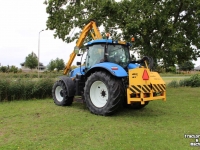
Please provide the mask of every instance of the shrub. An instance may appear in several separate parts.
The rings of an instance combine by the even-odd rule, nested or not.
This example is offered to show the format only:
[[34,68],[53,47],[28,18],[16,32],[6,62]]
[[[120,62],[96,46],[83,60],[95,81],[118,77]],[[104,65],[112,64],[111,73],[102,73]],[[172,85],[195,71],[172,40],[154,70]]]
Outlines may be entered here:
[[4,79],[0,79],[0,101],[1,101],[7,98],[8,96],[7,90],[8,90],[9,81]]
[[179,82],[179,86],[183,87],[188,86],[190,86],[190,79],[188,78],[189,79],[180,80]]
[[172,81],[169,83],[168,84],[169,87],[176,87],[181,86],[182,87],[186,86],[195,87],[200,87],[200,74],[195,74],[193,75],[189,78],[188,79],[180,80],[179,83],[176,81]]
[[14,79],[1,79],[0,77],[0,101],[6,101],[23,99],[26,100],[35,98],[39,99],[52,97],[51,96],[51,90],[53,85],[55,81],[55,79],[48,78],[44,79],[20,79],[22,78]]
[[196,75],[192,75],[190,78],[190,86],[193,87],[200,87],[200,75],[198,74],[194,74]]
[[178,87],[179,85],[177,81],[174,80],[169,83],[168,84],[169,87]]
[[[38,74],[37,72],[33,72],[25,73],[27,72],[15,73],[11,73],[13,72],[8,73],[4,73],[0,72],[0,78],[38,78]],[[64,74],[61,72],[47,72],[49,73],[45,72],[43,72],[39,74],[40,78],[55,78],[59,76],[61,76]]]

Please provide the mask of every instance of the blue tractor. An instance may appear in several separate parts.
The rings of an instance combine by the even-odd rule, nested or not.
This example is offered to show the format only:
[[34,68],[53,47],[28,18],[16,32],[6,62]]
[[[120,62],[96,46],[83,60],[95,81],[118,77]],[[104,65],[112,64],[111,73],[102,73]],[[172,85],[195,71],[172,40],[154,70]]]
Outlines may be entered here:
[[[78,41],[73,53],[70,56],[70,60],[69,60],[64,72],[69,72],[67,76],[62,76],[54,85],[52,91],[53,98],[56,105],[63,106],[67,106],[71,105],[73,101],[75,96],[82,96],[82,98],[91,113],[98,115],[110,115],[117,111],[121,106],[129,106],[136,109],[140,109],[147,105],[151,101],[161,99],[165,101],[166,99],[166,87],[164,82],[157,72],[151,72],[148,65],[151,60],[149,57],[145,57],[140,60],[136,61],[131,61],[129,48],[131,47],[130,43],[108,39],[96,38],[96,39],[85,44],[86,50],[86,58],[84,62],[78,62],[79,67],[73,70],[69,71],[72,62],[77,54],[79,55],[79,48],[83,41],[81,37]],[[82,34],[84,38],[85,38],[86,34]]]

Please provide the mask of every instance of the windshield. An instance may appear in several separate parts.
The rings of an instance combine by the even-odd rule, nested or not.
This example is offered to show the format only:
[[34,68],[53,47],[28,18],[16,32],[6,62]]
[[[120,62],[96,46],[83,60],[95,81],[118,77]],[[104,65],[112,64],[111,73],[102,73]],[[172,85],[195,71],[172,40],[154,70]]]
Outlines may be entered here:
[[95,44],[97,45],[93,45],[89,47],[88,52],[86,58],[86,68],[90,68],[95,64],[102,62],[102,61],[104,57],[104,50],[105,44]]
[[128,65],[130,60],[130,56],[128,46],[124,45],[114,45],[109,44],[107,48],[107,54],[108,52],[107,56],[106,54],[107,60],[104,60],[104,56],[105,44],[94,44],[96,45],[89,46],[88,49],[86,57],[86,68],[88,69],[92,67],[94,65],[98,63],[104,62],[105,61],[115,63],[123,67],[124,69]]
[[115,63],[123,67],[124,68],[128,65],[130,60],[130,56],[129,51],[127,46],[123,45],[108,45],[108,55],[107,59],[110,63],[111,62]]

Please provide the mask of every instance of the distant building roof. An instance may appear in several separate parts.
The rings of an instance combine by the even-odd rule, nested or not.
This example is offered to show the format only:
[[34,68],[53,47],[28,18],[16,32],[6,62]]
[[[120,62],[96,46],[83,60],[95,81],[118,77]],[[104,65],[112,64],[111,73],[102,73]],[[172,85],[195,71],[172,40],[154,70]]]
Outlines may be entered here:
[[[44,66],[43,63],[39,63],[39,66]],[[24,63],[19,64],[22,66],[23,66],[26,64]]]

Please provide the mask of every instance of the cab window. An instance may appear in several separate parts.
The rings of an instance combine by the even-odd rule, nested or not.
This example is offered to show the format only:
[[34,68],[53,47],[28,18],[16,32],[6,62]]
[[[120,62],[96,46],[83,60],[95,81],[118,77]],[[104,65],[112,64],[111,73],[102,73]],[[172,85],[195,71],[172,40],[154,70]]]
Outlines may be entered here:
[[88,69],[92,67],[94,65],[98,63],[102,62],[102,61],[104,57],[104,52],[105,44],[96,44],[91,46],[90,46],[87,53],[86,60],[86,68],[88,68]]

